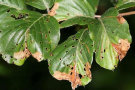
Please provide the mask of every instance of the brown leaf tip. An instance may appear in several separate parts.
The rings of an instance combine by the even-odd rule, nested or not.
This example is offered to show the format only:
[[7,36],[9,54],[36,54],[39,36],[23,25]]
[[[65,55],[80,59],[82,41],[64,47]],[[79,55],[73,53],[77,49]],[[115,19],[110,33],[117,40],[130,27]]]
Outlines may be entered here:
[[119,16],[120,17],[117,17],[118,22],[121,24],[125,23],[126,21],[123,17]]
[[37,52],[31,55],[40,62],[42,58],[42,54],[39,52]]
[[126,56],[128,49],[129,51],[130,45],[130,44],[127,39],[120,39],[119,42],[119,44],[112,44],[113,48],[114,47],[118,54],[120,61]]
[[59,7],[59,4],[57,3],[55,3],[53,7],[48,13],[51,17],[52,16],[56,15],[56,11]]
[[28,49],[24,49],[26,50],[14,53],[14,58],[18,60],[28,58],[30,55],[31,54],[29,50]]
[[76,86],[81,86],[82,84],[81,85],[81,80],[78,73],[76,73],[76,67],[74,66],[72,71],[68,74],[63,72],[55,71],[53,76],[57,79],[60,80],[66,80],[70,81],[72,85],[72,89],[74,90],[74,89],[78,87]]
[[88,61],[85,66],[86,74],[90,79],[92,79],[92,75],[90,70],[91,66]]

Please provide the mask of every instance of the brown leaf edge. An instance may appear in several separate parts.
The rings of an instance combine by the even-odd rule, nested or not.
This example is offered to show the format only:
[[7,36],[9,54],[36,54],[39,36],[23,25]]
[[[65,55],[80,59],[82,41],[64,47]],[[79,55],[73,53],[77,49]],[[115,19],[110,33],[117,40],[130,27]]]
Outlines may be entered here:
[[[54,72],[53,77],[57,79],[58,80],[69,80],[67,81],[71,82],[72,89],[75,90],[76,87],[77,89],[77,86],[81,86],[82,85],[81,78],[85,77],[84,76],[78,73],[76,69],[76,65],[75,64],[72,68],[71,66],[71,71],[68,73],[57,71]],[[84,69],[86,73],[86,76],[90,78],[91,80],[92,78],[91,72],[90,69],[91,67],[88,61],[85,65],[85,68]]]
[[48,15],[53,16],[57,15],[56,14],[56,10],[59,8],[59,4],[57,3],[55,3],[53,7],[48,13]]
[[23,51],[15,52],[13,56],[14,58],[18,60],[22,60],[27,58],[31,55],[40,62],[42,58],[42,54],[40,52],[36,52],[33,54],[29,51],[26,44],[24,45],[26,46],[25,49]]
[[130,46],[130,44],[127,39],[120,39],[118,44],[112,44],[112,45],[115,49],[118,54],[118,57],[121,62],[122,60],[126,55],[128,50],[129,50]]

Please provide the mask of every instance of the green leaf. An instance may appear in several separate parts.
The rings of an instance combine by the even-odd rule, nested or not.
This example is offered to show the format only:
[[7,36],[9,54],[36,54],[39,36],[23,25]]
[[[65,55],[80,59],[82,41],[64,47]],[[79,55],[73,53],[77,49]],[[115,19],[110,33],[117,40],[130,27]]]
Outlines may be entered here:
[[100,0],[88,0],[89,3],[92,7],[95,12],[96,12],[98,7],[99,1]]
[[56,19],[52,17],[47,15],[43,15],[39,13],[30,11],[17,11],[14,9],[9,9],[9,8],[4,6],[0,6],[1,10],[0,8],[0,52],[3,56],[6,61],[10,63],[15,63],[15,61],[22,60],[22,62],[20,61],[19,65],[26,59],[31,55],[39,61],[43,60],[48,58],[50,52],[56,47],[58,43],[60,38],[60,34],[59,25]]
[[51,57],[49,59],[49,68],[50,72],[56,79],[61,80],[67,80],[71,82],[72,84],[72,88],[74,89],[79,85],[83,85],[83,86],[87,84],[91,81],[91,74],[90,70],[93,59],[93,42],[90,38],[89,34],[89,30],[87,29],[81,29],[83,30],[79,30],[77,34],[72,36],[67,40],[56,48],[51,54]]
[[92,7],[90,3],[89,2],[91,1],[87,0],[57,0],[55,1],[59,7],[58,8],[57,10],[56,8],[56,13],[55,18],[56,16],[57,20],[61,21],[62,20],[66,20],[73,17],[78,16],[87,16],[94,17],[95,13],[95,9],[93,9],[93,5]]
[[118,10],[119,10],[128,9],[126,8],[134,7],[135,5],[135,0],[117,0],[119,1],[113,3],[116,5],[116,6]]
[[90,21],[91,23],[94,19],[90,17],[78,16],[71,18],[65,21],[60,24],[60,28],[64,28],[75,25],[85,25],[90,24]]
[[[21,10],[25,8],[24,0],[0,0],[0,5],[9,6],[7,7],[18,9],[16,10]],[[1,8],[0,7],[0,9],[1,9]]]
[[105,68],[108,69],[113,70],[117,66],[119,58],[121,61],[125,56],[130,46],[131,40],[131,36],[129,32],[129,26],[125,19],[122,17],[117,17],[118,15],[118,13],[116,9],[115,8],[111,8],[102,15],[102,17],[97,19],[98,20],[93,21],[93,24],[89,24],[89,28],[91,33],[91,38],[93,39],[94,43],[95,50],[96,54],[96,61],[100,66]]
[[43,10],[47,9],[48,11],[49,9],[50,8],[51,8],[54,3],[55,0],[26,0],[26,4],[27,4],[36,8]]

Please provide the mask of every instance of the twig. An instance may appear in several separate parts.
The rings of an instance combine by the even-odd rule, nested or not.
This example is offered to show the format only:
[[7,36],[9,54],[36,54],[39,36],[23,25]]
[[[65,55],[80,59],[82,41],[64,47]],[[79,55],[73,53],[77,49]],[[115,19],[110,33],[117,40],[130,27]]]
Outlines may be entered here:
[[[129,11],[131,12],[121,13],[117,16],[119,17],[128,16],[130,15],[134,15],[135,13],[135,11]],[[100,18],[102,16],[100,15],[95,15],[95,18]]]
[[102,16],[100,15],[95,15],[95,18],[100,18]]
[[119,14],[119,16],[123,17],[124,16],[134,15],[135,13],[135,11],[130,11],[132,12],[128,12]]

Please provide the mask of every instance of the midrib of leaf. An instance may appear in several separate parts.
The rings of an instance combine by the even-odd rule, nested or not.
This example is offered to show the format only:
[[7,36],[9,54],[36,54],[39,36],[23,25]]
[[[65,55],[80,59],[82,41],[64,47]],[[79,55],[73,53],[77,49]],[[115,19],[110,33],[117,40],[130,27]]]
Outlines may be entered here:
[[18,9],[16,10],[21,10],[21,8],[14,6],[16,5],[8,4],[0,2],[0,5],[3,5],[8,7]]
[[[84,63],[79,59],[79,56],[78,56],[78,48],[80,43],[81,43],[81,39],[86,30],[86,28],[81,35],[79,41],[77,44],[76,52],[75,53],[76,53],[76,58],[75,58],[76,60],[75,60],[76,62],[75,62],[75,69],[77,67],[77,60],[79,60],[81,63]],[[75,72],[76,72],[76,69]],[[79,64],[78,65],[79,66]],[[78,58],[78,59],[77,59]]]
[[[106,29],[104,23],[103,24],[102,19],[99,18],[98,20],[99,20],[103,28],[103,29],[105,32],[106,37],[108,37],[110,44],[111,42]],[[112,64],[113,67],[113,61],[111,60],[112,63],[109,64]]]
[[31,27],[42,18],[46,15],[42,15],[42,16],[35,20],[26,30],[25,37],[25,41],[27,41],[27,36],[30,34],[28,33]]
[[43,2],[47,10],[47,12],[49,12],[49,8],[46,2],[43,0]]

